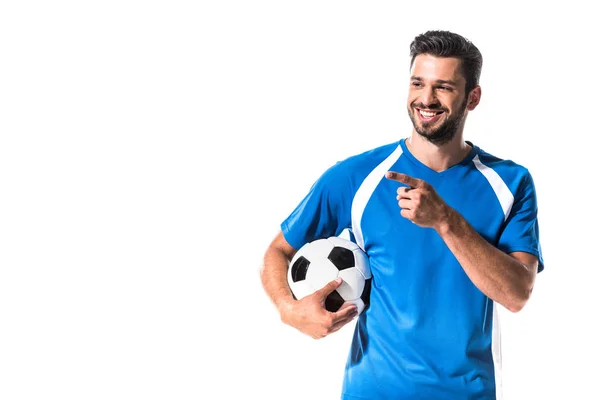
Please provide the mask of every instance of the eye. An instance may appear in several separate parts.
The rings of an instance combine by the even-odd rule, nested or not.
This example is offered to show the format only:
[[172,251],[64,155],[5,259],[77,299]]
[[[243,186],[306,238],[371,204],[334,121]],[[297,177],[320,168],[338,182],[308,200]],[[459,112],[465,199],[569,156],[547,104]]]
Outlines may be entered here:
[[450,87],[446,86],[442,86],[439,88],[445,91],[450,91],[453,89]]
[[412,82],[412,86],[417,87],[421,87],[422,85],[423,84],[417,81],[413,81],[415,82]]

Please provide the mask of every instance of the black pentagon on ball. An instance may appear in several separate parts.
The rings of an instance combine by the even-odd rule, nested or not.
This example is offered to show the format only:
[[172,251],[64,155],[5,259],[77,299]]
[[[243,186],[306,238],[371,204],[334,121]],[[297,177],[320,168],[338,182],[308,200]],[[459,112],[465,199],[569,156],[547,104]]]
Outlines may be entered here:
[[344,299],[341,296],[337,291],[333,291],[332,293],[328,295],[325,301],[325,309],[331,312],[337,312],[341,307],[344,303]]
[[328,256],[328,258],[338,270],[342,270],[354,267],[355,265],[355,260],[354,255],[352,251],[346,248],[342,247],[334,247]]
[[307,271],[310,264],[310,261],[301,255],[294,263],[291,267],[291,276],[293,282],[297,282],[305,280]]

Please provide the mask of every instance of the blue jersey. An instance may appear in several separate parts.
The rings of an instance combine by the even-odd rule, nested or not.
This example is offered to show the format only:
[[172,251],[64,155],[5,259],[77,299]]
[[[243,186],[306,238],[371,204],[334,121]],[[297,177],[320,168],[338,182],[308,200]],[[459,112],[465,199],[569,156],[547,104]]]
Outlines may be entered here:
[[471,143],[472,151],[463,161],[442,172],[436,172],[419,161],[407,150],[404,139],[345,159],[330,167],[314,184],[308,194],[281,225],[284,237],[296,249],[315,239],[339,235],[347,229],[351,237],[369,256],[373,278],[369,306],[358,318],[346,366],[341,399],[446,399],[496,399],[500,385],[495,383],[499,376],[499,345],[494,302],[475,286],[435,230],[418,226],[401,216],[396,197],[400,183],[386,179],[385,173],[391,170],[424,180],[433,186],[446,203],[460,213],[485,240],[505,252],[528,252],[539,257],[539,272],[544,268],[538,234],[536,194],[531,174],[521,165],[492,156]]

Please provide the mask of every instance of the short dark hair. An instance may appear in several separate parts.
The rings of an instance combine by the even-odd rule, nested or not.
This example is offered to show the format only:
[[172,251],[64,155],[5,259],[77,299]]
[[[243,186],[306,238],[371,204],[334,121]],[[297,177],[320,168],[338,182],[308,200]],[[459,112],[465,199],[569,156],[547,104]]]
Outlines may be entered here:
[[466,81],[466,85],[465,89],[467,94],[478,85],[483,62],[482,55],[477,47],[471,42],[462,36],[448,31],[435,30],[431,30],[415,37],[410,46],[411,68],[416,57],[421,54],[428,54],[437,57],[447,57],[458,58],[461,62],[462,74]]

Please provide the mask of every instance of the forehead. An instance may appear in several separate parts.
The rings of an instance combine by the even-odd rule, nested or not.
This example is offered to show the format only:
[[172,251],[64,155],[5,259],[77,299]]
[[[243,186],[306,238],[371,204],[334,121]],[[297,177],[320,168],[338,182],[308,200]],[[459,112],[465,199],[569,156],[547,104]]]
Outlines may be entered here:
[[427,54],[421,54],[416,57],[411,68],[411,76],[420,78],[426,80],[443,80],[459,82],[465,81],[460,68],[461,63],[459,59],[455,58],[441,57],[437,57]]

